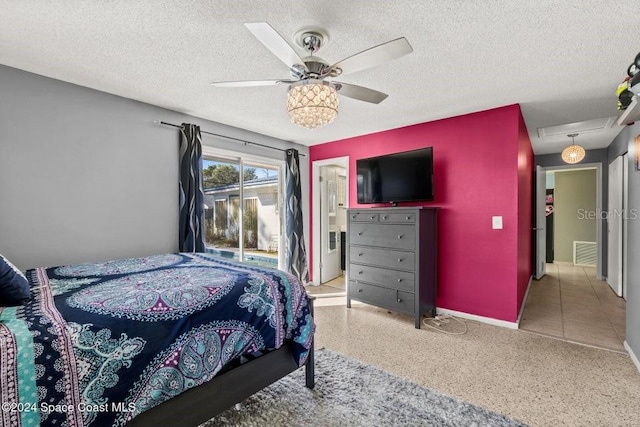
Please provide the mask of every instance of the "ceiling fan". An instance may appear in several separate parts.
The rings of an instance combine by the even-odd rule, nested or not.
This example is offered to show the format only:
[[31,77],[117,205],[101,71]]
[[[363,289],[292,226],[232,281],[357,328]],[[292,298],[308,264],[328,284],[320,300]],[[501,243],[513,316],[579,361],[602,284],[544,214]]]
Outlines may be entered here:
[[320,57],[314,55],[328,40],[328,32],[317,28],[308,28],[299,31],[295,37],[297,44],[308,52],[308,56],[301,58],[291,45],[266,22],[244,24],[250,32],[289,68],[292,79],[280,79],[215,82],[211,84],[216,87],[244,87],[289,84],[287,104],[289,114],[292,121],[297,124],[309,128],[314,128],[328,124],[337,117],[338,103],[338,94],[361,101],[377,104],[388,98],[387,94],[369,88],[332,80],[337,77],[370,68],[411,53],[413,50],[406,38],[402,37],[373,47],[346,58],[331,65]]

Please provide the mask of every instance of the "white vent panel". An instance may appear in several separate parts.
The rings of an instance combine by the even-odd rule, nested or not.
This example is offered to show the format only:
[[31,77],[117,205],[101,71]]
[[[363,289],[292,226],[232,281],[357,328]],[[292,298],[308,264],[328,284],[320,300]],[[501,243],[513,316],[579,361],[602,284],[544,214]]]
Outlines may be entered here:
[[573,241],[573,261],[574,265],[579,266],[596,266],[597,258],[597,249],[596,242],[578,241]]

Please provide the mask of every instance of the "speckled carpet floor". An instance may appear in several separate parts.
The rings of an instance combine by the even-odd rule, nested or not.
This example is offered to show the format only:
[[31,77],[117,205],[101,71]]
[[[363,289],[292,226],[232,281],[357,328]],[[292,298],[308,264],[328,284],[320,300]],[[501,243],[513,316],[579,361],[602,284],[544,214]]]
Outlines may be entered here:
[[437,391],[426,388],[331,350],[321,349],[316,352],[316,386],[313,391],[304,387],[304,370],[300,369],[246,400],[240,409],[232,408],[204,425],[207,427],[222,426],[393,426],[523,426],[523,424],[501,415],[445,395]]

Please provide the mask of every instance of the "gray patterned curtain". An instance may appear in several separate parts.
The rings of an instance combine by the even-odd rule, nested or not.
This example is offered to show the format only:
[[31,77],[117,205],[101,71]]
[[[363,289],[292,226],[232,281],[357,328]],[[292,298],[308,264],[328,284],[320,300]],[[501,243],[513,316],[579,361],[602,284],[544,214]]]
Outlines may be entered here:
[[285,264],[286,270],[296,276],[304,283],[309,282],[309,276],[303,231],[303,224],[300,173],[299,166],[299,155],[297,150],[290,149],[286,151],[286,210],[285,214],[287,243],[286,247]]
[[201,135],[199,126],[183,123],[180,133],[179,154],[180,167],[179,198],[179,252],[205,252],[203,227],[204,223],[204,197],[202,183],[202,158]]

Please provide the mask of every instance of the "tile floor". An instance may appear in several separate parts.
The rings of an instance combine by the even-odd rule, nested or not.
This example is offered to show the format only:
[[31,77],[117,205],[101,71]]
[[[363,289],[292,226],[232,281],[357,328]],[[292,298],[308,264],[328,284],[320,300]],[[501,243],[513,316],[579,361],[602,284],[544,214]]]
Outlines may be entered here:
[[615,294],[607,283],[596,279],[594,267],[576,267],[566,264],[547,264],[546,269],[547,274],[539,281],[534,280],[531,285],[520,324],[520,329],[568,341],[616,351],[624,352],[626,301]]
[[306,287],[308,294],[313,295],[317,297],[330,297],[344,295],[345,291],[345,275],[338,276],[339,277],[321,285],[317,286],[310,285]]
[[[626,302],[615,294],[606,282],[596,280],[595,267],[576,267],[566,264],[547,264],[546,268],[547,274],[539,281],[534,280],[531,285],[520,325],[521,330],[535,333],[567,341],[626,353],[623,344],[625,337],[625,328]],[[307,286],[308,293],[324,300],[315,302],[317,306],[346,305],[344,296],[345,288],[344,275],[319,286]]]

